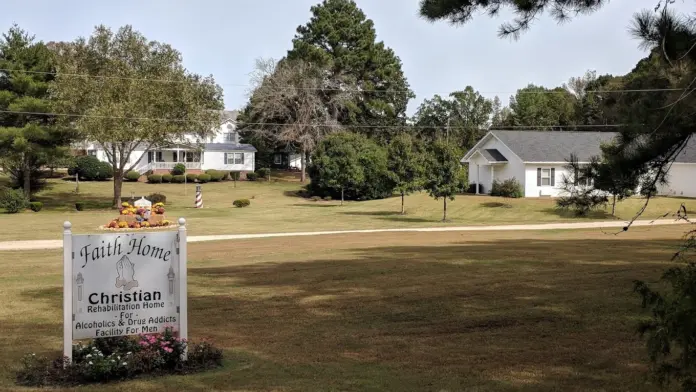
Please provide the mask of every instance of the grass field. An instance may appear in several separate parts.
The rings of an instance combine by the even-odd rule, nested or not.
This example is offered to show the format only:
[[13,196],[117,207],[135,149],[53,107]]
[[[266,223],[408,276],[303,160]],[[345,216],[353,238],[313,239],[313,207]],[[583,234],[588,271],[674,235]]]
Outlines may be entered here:
[[[147,195],[154,192],[164,193],[167,197],[167,216],[172,220],[182,216],[187,218],[191,235],[358,229],[394,228],[426,226],[537,223],[579,220],[570,214],[556,210],[552,199],[525,199],[509,200],[484,196],[462,195],[448,205],[449,222],[442,223],[442,202],[433,200],[425,192],[409,196],[406,201],[407,215],[400,215],[400,197],[364,202],[350,202],[341,207],[338,201],[316,202],[295,196],[301,185],[296,181],[278,181],[274,182],[238,182],[236,189],[231,182],[203,184],[204,209],[193,209],[195,185],[168,184],[124,183],[123,197]],[[49,188],[38,195],[38,199],[46,204],[40,213],[0,214],[0,241],[60,238],[63,220],[71,220],[76,233],[92,232],[117,216],[117,212],[111,209],[112,182],[84,182],[80,184],[80,195],[74,193],[75,183],[62,180],[51,180]],[[670,198],[655,198],[643,218],[651,219],[677,209],[683,201],[691,211],[696,209],[696,200],[682,200]],[[644,200],[636,198],[617,204],[617,218],[630,220]],[[252,198],[250,207],[242,209],[232,207],[232,201],[239,198]],[[617,219],[600,210],[587,219]],[[86,202],[88,210],[76,213],[74,206],[76,201]]]
[[[210,391],[631,391],[654,391],[657,387],[648,380],[645,348],[634,329],[641,314],[638,297],[631,292],[633,279],[655,280],[665,268],[685,227],[636,228],[618,236],[602,234],[599,230],[483,233],[413,233],[328,236],[319,241],[306,237],[199,243],[190,244],[189,301],[190,335],[193,339],[208,337],[226,349],[226,367],[214,372],[192,376],[142,380],[80,389],[86,391]],[[13,370],[21,356],[28,352],[59,354],[61,338],[61,274],[60,251],[0,252],[0,323],[1,327],[0,390],[13,390]],[[278,197],[264,196],[261,184],[234,191],[260,194],[259,203],[274,211],[283,211]],[[391,204],[374,204],[373,210],[391,209]],[[476,203],[474,198],[462,198],[459,204]],[[338,208],[317,208],[339,215]],[[268,186],[268,190],[279,190],[288,185]],[[459,220],[467,211],[460,206]]]

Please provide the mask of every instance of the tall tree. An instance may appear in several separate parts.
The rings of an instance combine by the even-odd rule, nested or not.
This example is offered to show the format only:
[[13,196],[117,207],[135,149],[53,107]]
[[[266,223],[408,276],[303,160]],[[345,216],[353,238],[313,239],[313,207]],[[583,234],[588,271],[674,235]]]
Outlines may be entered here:
[[364,168],[360,163],[360,154],[355,144],[350,142],[355,136],[346,132],[339,132],[323,141],[314,157],[313,165],[325,180],[328,186],[340,189],[341,201],[341,206],[343,205],[345,197],[345,190],[350,187],[359,186],[365,179],[365,173]]
[[74,139],[74,133],[67,128],[57,126],[54,116],[49,115],[52,110],[48,94],[49,83],[53,80],[54,67],[55,63],[52,54],[43,42],[36,42],[34,37],[14,24],[0,39],[0,151],[2,165],[5,171],[10,173],[15,186],[22,188],[27,196],[39,186],[40,168],[52,159],[66,155],[69,144]]
[[570,126],[576,124],[575,115],[576,99],[569,91],[562,87],[550,89],[530,84],[526,87],[518,90],[515,96],[510,98],[510,107],[511,113],[507,120],[507,125],[522,127],[529,127],[551,129]]
[[59,72],[52,87],[52,93],[60,112],[78,115],[65,120],[75,123],[86,139],[93,141],[103,148],[114,170],[113,202],[115,206],[120,205],[123,175],[134,168],[141,156],[131,157],[136,149],[141,151],[182,141],[184,134],[195,134],[202,140],[209,134],[220,119],[220,111],[223,107],[221,89],[212,78],[189,73],[183,66],[181,54],[167,44],[149,40],[130,26],[123,26],[115,33],[105,26],[97,26],[89,39],[79,38],[71,43],[56,46]]
[[[305,182],[306,172],[306,158],[315,148],[325,135],[337,129],[339,111],[343,109],[351,97],[352,92],[348,89],[340,93],[331,94],[330,98],[324,95],[321,89],[325,84],[323,76],[325,69],[301,60],[284,60],[276,64],[274,60],[257,60],[256,71],[252,77],[253,90],[250,95],[250,100],[242,117],[242,127],[249,133],[253,134],[257,140],[270,140],[272,145],[289,145],[298,149],[301,153],[301,181]],[[343,86],[351,86],[347,79],[343,79]],[[244,126],[244,121],[250,122],[249,126]]]
[[462,170],[464,170],[460,162],[462,155],[461,150],[454,146],[447,144],[445,141],[439,140],[432,144],[428,152],[428,157],[427,170],[429,174],[424,184],[424,189],[436,200],[443,199],[443,222],[447,220],[447,200],[454,200],[456,195],[461,189]]
[[509,118],[511,114],[509,107],[503,106],[501,101],[499,97],[495,96],[492,102],[492,108],[491,119],[490,123],[491,128],[500,128],[509,122]]
[[446,100],[437,94],[431,99],[426,99],[419,107],[414,117],[414,123],[417,127],[419,137],[426,141],[431,141],[442,139],[450,142],[464,150],[471,148],[484,134],[493,113],[493,101],[482,96],[469,85],[464,90],[452,92]]
[[408,133],[403,133],[393,138],[390,142],[388,149],[388,169],[393,181],[395,185],[395,189],[401,196],[401,215],[405,214],[405,196],[422,188],[425,175],[424,158],[424,153],[422,150],[422,145]]
[[[353,0],[324,0],[311,8],[312,16],[308,23],[297,28],[292,48],[286,56],[291,60],[300,59],[317,65],[328,70],[324,77],[328,80],[341,79],[346,76],[355,80],[356,88],[362,92],[355,95],[348,106],[340,112],[339,121],[345,125],[367,125],[371,126],[355,129],[379,140],[385,141],[395,133],[393,126],[405,124],[408,100],[414,97],[402,69],[401,61],[394,52],[382,42],[377,42],[373,21],[369,19]],[[326,101],[331,101],[334,94],[342,92],[340,88],[324,91]],[[372,126],[384,126],[384,128],[372,128]]]

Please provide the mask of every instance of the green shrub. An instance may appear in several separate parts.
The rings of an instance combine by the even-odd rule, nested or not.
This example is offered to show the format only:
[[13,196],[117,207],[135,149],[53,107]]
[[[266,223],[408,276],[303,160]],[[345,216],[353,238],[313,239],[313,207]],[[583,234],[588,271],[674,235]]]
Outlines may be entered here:
[[[222,366],[223,352],[208,342],[193,344],[176,338],[169,328],[162,334],[152,334],[135,337],[98,338],[87,344],[77,344],[73,346],[73,361],[67,364],[62,358],[52,360],[32,354],[27,355],[21,360],[22,367],[16,374],[16,380],[19,385],[34,387],[72,387],[92,383],[101,383],[131,379],[140,376],[174,374],[189,374],[215,368]],[[182,359],[183,350],[188,350],[187,360]]]
[[234,206],[240,208],[246,207],[250,205],[250,200],[248,199],[237,199],[239,200],[235,200],[233,203]]
[[114,176],[112,165],[106,162],[102,162],[93,156],[82,156],[75,159],[73,166],[69,168],[68,173],[70,175],[79,176],[80,180],[91,181],[106,181]]
[[43,204],[42,202],[30,202],[29,205],[30,209],[35,212],[38,212],[42,210]]
[[198,175],[198,178],[197,178],[200,183],[206,183],[210,181],[211,179],[211,175],[207,174],[202,174]]
[[332,199],[332,197],[331,196],[327,196],[322,199],[325,201],[331,201]]
[[239,181],[241,178],[241,173],[239,172],[228,172],[228,176],[229,180]]
[[246,173],[246,177],[248,181],[256,181],[258,179],[258,175],[257,174],[253,172],[248,172],[250,173]]
[[162,177],[164,176],[157,174],[152,174],[147,177],[149,183],[157,184],[162,183]]
[[162,183],[171,183],[172,181],[173,176],[170,174],[163,174],[162,177]]
[[160,202],[166,204],[166,196],[160,193],[153,193],[147,196],[146,195],[146,199],[150,201],[153,205]]
[[186,181],[190,183],[191,183],[195,182],[198,178],[198,174],[190,173],[188,173],[184,176],[186,176]]
[[171,171],[171,173],[173,176],[186,174],[185,173],[186,171],[186,168],[184,164],[182,163],[177,163]]
[[207,174],[211,175],[210,176],[210,181],[213,182],[219,182],[223,180],[227,174],[225,172],[217,171],[213,171]]
[[26,209],[29,205],[29,201],[22,189],[6,189],[0,196],[0,207],[4,208],[7,213],[18,213]]
[[512,198],[519,198],[523,197],[523,192],[521,184],[513,177],[513,178],[502,181],[494,180],[492,185],[491,192],[491,196],[496,196]]
[[186,176],[184,175],[174,175],[172,178],[171,182],[174,183],[184,183],[186,178]]
[[313,196],[312,195],[311,200],[316,202],[318,201],[321,201],[322,199],[322,197],[320,196]]
[[256,172],[257,176],[262,179],[266,179],[270,176],[271,172],[271,169],[269,168],[259,168]]
[[83,211],[85,207],[85,206],[84,202],[76,202],[75,205],[76,210],[79,211]]
[[127,172],[125,176],[125,180],[129,182],[137,182],[141,176],[140,173],[134,170],[130,170],[132,171]]

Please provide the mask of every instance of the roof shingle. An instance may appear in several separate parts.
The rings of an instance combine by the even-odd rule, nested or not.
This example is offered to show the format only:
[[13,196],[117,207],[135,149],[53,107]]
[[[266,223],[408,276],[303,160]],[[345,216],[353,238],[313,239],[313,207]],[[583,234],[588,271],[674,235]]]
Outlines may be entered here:
[[600,144],[611,142],[618,134],[614,132],[586,132],[564,131],[518,131],[492,130],[493,134],[525,162],[565,162],[573,154],[577,156],[579,162],[588,162],[592,156],[601,156]]

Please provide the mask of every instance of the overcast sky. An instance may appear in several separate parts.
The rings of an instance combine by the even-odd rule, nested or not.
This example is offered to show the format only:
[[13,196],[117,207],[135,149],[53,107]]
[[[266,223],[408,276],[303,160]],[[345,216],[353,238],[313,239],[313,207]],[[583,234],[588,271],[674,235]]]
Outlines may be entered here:
[[[554,87],[592,68],[599,73],[622,74],[630,71],[637,61],[646,55],[627,32],[631,16],[641,8],[653,8],[658,0],[614,0],[595,15],[581,17],[560,26],[548,17],[541,18],[518,42],[497,38],[497,28],[510,14],[493,19],[483,15],[465,26],[453,27],[444,22],[430,24],[417,16],[418,0],[357,0],[358,4],[375,23],[378,38],[394,49],[403,62],[403,69],[417,98],[411,102],[409,112],[413,113],[420,102],[436,93],[445,94],[470,85],[488,97],[499,95],[504,102],[517,89],[531,83]],[[43,41],[72,40],[79,36],[88,36],[97,24],[105,24],[114,28],[130,23],[149,39],[167,42],[182,52],[186,67],[197,73],[213,75],[225,91],[225,104],[228,109],[239,109],[245,102],[249,75],[257,57],[280,58],[286,53],[297,26],[308,22],[310,6],[320,0],[122,0],[116,1],[72,0],[3,0],[0,6],[0,29],[6,31],[14,21]],[[692,1],[677,0],[676,7],[688,12],[696,11]]]

